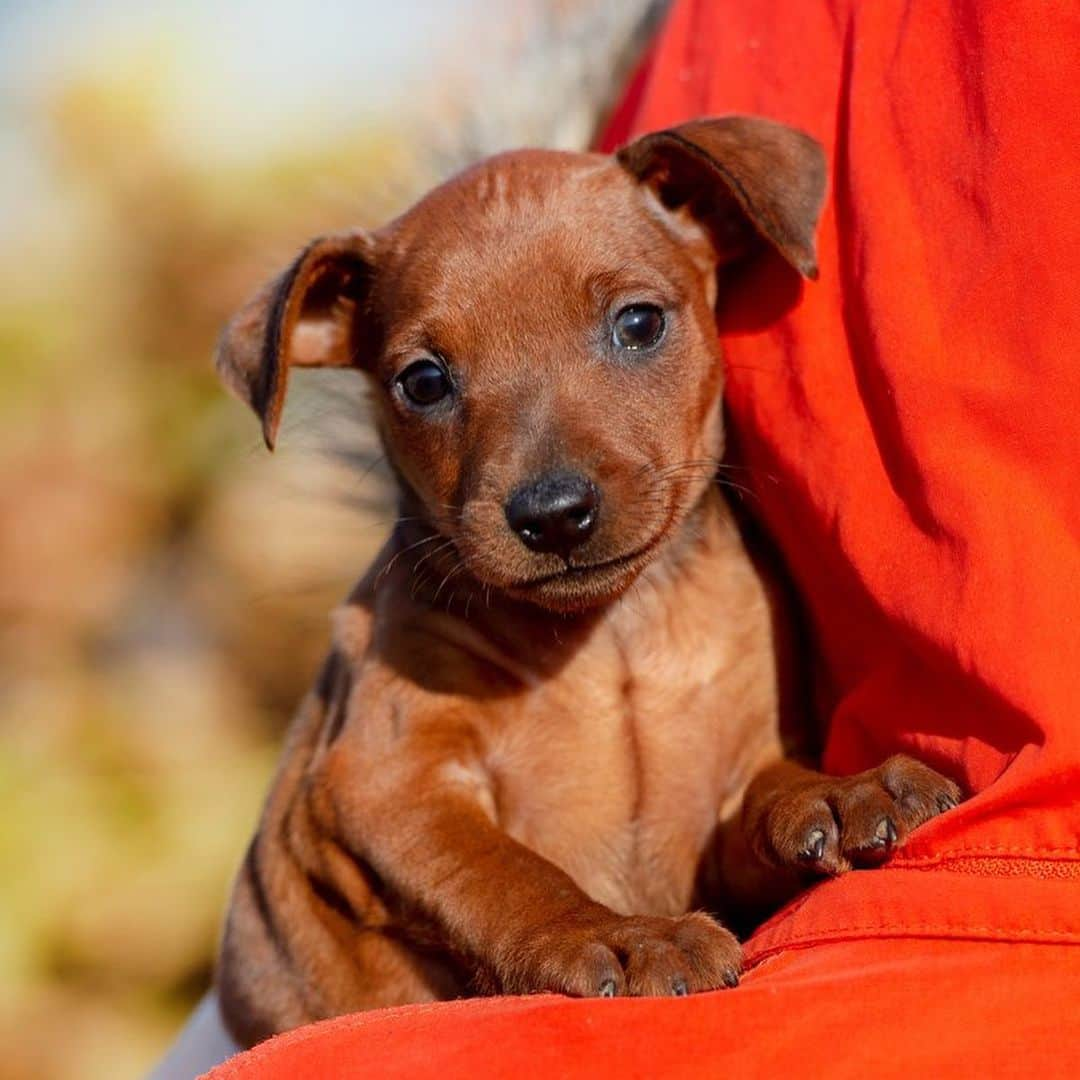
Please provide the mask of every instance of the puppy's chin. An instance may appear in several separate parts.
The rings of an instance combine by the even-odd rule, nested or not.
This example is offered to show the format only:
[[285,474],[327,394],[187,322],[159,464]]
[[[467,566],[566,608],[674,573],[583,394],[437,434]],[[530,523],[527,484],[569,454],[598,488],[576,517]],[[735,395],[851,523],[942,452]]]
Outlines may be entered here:
[[559,572],[539,577],[533,581],[519,582],[502,588],[505,594],[517,600],[524,601],[554,613],[570,615],[595,609],[611,604],[630,588],[655,556],[655,545],[650,545],[649,549],[593,567],[569,567]]
[[556,614],[572,615],[603,607],[615,601],[633,584],[638,574],[615,574],[603,571],[597,571],[587,576],[575,576],[545,581],[536,585],[516,586],[505,590],[506,594],[516,600],[524,601]]

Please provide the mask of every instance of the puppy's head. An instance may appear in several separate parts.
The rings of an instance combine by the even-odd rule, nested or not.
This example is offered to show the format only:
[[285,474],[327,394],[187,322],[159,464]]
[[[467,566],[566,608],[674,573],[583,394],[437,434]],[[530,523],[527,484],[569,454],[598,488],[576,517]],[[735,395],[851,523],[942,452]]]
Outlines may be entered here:
[[803,275],[815,276],[814,232],[824,190],[824,160],[819,144],[800,132],[766,120],[733,117],[698,121],[641,138],[612,157],[525,150],[489,159],[438,188],[383,230],[317,239],[241,310],[224,332],[217,361],[225,381],[259,413],[267,443],[273,446],[291,366],[341,366],[362,370],[372,384],[380,432],[413,513],[421,512],[447,537],[478,580],[552,610],[572,611],[605,602],[622,592],[674,532],[710,482],[723,442],[720,402],[723,376],[714,318],[718,269],[757,245],[771,246]]

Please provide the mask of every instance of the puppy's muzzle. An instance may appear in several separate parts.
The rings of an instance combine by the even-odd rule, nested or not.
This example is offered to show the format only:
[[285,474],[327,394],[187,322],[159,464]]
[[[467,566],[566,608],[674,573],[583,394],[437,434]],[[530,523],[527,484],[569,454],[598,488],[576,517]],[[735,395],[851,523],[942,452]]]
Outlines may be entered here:
[[599,514],[600,494],[593,482],[579,473],[563,470],[550,472],[518,488],[505,503],[505,515],[510,527],[529,550],[541,553],[555,553],[566,559],[573,550],[583,544],[595,531]]

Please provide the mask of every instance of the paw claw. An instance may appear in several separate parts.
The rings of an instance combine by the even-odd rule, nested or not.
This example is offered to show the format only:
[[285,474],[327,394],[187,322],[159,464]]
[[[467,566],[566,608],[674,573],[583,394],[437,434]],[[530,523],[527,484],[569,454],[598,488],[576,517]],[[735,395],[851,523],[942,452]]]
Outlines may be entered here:
[[612,997],[616,996],[616,984],[614,979],[609,978],[602,981],[598,989],[599,997]]
[[722,979],[725,985],[729,988],[734,988],[738,986],[739,982],[739,976],[734,970],[728,969],[723,974]]
[[888,847],[896,842],[898,835],[895,825],[890,817],[884,817],[878,824],[875,830],[874,839],[875,846],[884,847]]
[[819,828],[815,828],[807,835],[805,848],[799,853],[800,858],[808,862],[819,861],[824,855],[826,840],[825,832]]
[[677,978],[672,984],[672,992],[674,996],[685,996],[689,993],[687,984],[685,980],[681,978]]

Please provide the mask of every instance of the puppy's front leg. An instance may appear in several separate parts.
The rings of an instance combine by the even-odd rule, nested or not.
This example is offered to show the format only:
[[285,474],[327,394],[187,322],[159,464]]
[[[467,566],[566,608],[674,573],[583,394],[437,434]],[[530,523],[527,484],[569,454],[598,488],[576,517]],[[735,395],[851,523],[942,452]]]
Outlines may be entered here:
[[742,955],[736,938],[703,913],[674,918],[621,916],[589,898],[564,871],[509,836],[499,825],[492,783],[476,750],[479,740],[467,722],[446,715],[421,722],[414,715],[408,722],[410,731],[377,755],[364,737],[344,738],[334,751],[329,783],[340,840],[408,906],[419,909],[439,927],[449,945],[475,963],[482,983],[507,994],[552,991],[578,996],[675,995],[735,985]]

